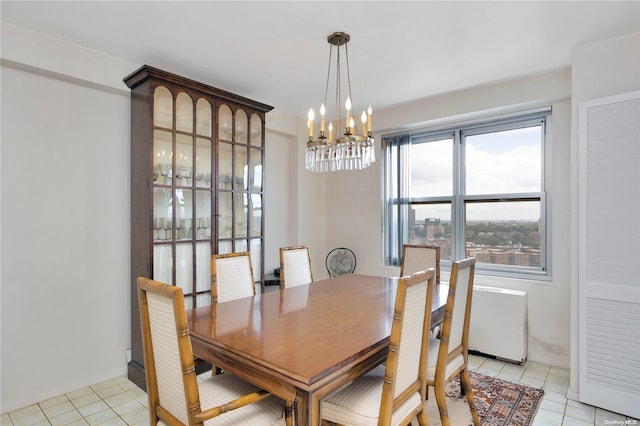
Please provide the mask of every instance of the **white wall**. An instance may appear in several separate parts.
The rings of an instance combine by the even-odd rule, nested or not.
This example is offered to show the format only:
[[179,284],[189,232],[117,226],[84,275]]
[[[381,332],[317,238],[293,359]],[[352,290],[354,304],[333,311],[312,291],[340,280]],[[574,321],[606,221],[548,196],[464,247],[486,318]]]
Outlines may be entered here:
[[311,256],[313,276],[315,280],[327,277],[324,262],[326,253],[325,234],[325,175],[306,172],[303,165],[305,144],[297,135],[306,133],[306,124],[294,117],[279,114],[276,110],[267,115],[265,182],[265,201],[266,205],[265,218],[265,236],[266,246],[265,271],[270,272],[274,268],[279,266],[279,247],[308,244]]
[[571,255],[572,275],[571,286],[572,290],[571,299],[571,371],[569,396],[578,400],[579,365],[578,316],[578,164],[578,113],[580,103],[586,101],[640,89],[640,31],[632,34],[578,46],[572,53],[572,147],[573,155],[571,162],[572,217],[577,218],[571,225],[571,238],[572,246]]
[[129,98],[127,94],[109,92],[3,66],[1,70],[2,98],[2,304],[1,308],[2,368],[2,412],[123,374],[126,370],[126,349],[130,347],[129,294],[128,286],[130,273],[129,166]]
[[[292,203],[288,188],[282,186],[282,184],[290,182],[290,169],[281,165],[290,163],[290,156],[291,136],[268,130],[266,134],[265,157],[265,191],[264,198],[265,220],[264,238],[265,244],[265,273],[270,273],[279,266],[279,248],[289,245],[291,232],[289,225],[292,220]],[[271,112],[267,117],[267,127],[271,119]]]
[[1,181],[2,212],[1,303],[1,391],[0,410],[4,412],[75,389],[126,373],[126,349],[130,347],[130,248],[129,190],[130,182],[130,96],[121,78],[136,68],[133,64],[85,50],[3,23],[1,83],[2,88]]
[[[551,216],[553,281],[545,282],[476,276],[476,284],[528,291],[529,309],[529,359],[563,367],[569,367],[569,320],[570,276],[569,258],[570,248],[569,230],[571,221],[569,196],[570,144],[570,71],[566,69],[542,75],[519,79],[418,100],[386,110],[376,111],[374,115],[376,129],[397,129],[411,124],[423,126],[454,119],[464,119],[552,104],[553,112],[552,142],[548,148],[551,168],[551,187],[548,198],[552,205]],[[381,246],[382,231],[381,214],[382,183],[379,136],[377,134],[378,161],[371,167],[363,171],[340,172],[327,176],[326,217],[327,247],[344,246],[352,248],[357,256],[357,272],[389,276],[398,274],[400,269],[383,265]],[[443,279],[447,280],[447,273],[443,272]]]

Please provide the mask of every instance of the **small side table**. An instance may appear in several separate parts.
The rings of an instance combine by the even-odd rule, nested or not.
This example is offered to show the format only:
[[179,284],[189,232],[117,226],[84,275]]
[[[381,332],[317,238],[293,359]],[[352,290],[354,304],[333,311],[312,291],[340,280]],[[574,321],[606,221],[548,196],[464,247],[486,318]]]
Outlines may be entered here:
[[272,273],[268,273],[270,274],[265,274],[265,279],[264,283],[265,287],[268,286],[279,286],[280,284],[280,277]]

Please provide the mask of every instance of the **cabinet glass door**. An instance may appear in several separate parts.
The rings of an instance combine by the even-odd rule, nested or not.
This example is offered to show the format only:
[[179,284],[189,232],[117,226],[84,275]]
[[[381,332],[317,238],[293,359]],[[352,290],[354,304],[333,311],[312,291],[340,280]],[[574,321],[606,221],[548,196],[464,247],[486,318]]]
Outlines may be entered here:
[[210,260],[212,243],[212,197],[213,121],[212,106],[208,100],[202,98],[195,100],[185,92],[172,93],[168,88],[159,85],[154,92],[153,175],[153,279],[181,287],[185,296],[185,303],[188,308],[210,302]]
[[240,108],[233,111],[228,105],[220,105],[219,114],[218,177],[218,227],[219,231],[218,252],[224,253],[250,251],[255,280],[260,282],[262,273],[262,196],[263,122],[258,114],[252,114],[250,120],[246,111]]

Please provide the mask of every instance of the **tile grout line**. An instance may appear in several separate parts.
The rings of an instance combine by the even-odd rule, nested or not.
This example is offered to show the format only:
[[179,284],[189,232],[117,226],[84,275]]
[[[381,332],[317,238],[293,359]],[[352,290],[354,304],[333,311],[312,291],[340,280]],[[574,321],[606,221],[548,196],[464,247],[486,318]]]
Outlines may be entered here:
[[[552,374],[553,367],[545,364],[540,364],[527,361],[521,365],[516,364],[512,364],[506,361],[478,356],[470,357],[473,361],[473,368],[469,371],[483,371],[483,373],[493,377],[498,377],[504,373],[504,380],[519,383],[528,371],[533,379],[542,381],[541,388],[561,386],[566,387],[567,385],[557,378],[552,382],[548,382]],[[39,411],[29,414],[25,414],[24,417],[36,415],[40,420],[29,421],[24,422],[22,416],[15,419],[13,418],[18,410],[8,412],[3,414],[3,418],[9,421],[1,426],[30,426],[37,423],[53,425],[56,418],[74,412],[78,414],[73,423],[81,421],[89,425],[98,424],[89,422],[88,416],[83,415],[66,393],[59,396],[63,396],[65,400],[46,408],[51,412],[51,408],[55,407],[60,404],[70,403],[73,409],[51,417],[46,413],[43,404],[46,401],[41,401],[34,404]],[[94,388],[96,386],[101,384],[95,384],[86,387],[96,394],[97,398],[96,402],[101,402],[107,407],[91,415],[108,411],[114,417],[101,423],[105,423],[122,422],[123,425],[145,424],[144,420],[140,422],[137,415],[129,416],[131,423],[128,423],[123,416],[116,411]],[[555,412],[559,419],[561,425],[572,424],[581,419],[567,415],[569,406],[569,399],[564,398],[564,403],[562,403],[562,413]],[[115,385],[118,391],[109,397],[127,393],[127,400],[123,400],[122,404],[132,401],[136,401],[140,402],[139,397],[126,386],[116,380]],[[582,420],[586,424],[595,426],[599,415],[597,406],[588,420]],[[563,368],[558,368],[554,376],[563,377],[566,373]],[[540,375],[536,376],[536,372],[539,372],[542,365],[546,370],[543,376]],[[535,419],[540,413],[540,408],[534,417],[532,425],[541,424],[540,420],[536,424]],[[148,408],[144,404],[140,403],[142,409],[148,413]],[[553,414],[554,412],[542,409],[547,412]],[[138,414],[142,417],[142,411]],[[553,390],[544,392],[555,392]],[[575,407],[571,405],[572,411]],[[515,375],[519,375],[518,379]]]

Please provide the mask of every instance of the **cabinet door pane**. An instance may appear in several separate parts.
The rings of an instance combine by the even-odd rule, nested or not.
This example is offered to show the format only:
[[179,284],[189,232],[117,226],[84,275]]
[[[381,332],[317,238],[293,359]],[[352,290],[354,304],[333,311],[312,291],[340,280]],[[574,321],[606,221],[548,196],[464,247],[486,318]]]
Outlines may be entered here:
[[158,85],[154,92],[154,126],[172,129],[173,127],[173,97],[167,88]]
[[193,149],[193,137],[179,134],[176,137],[176,155],[175,186],[191,186],[192,182],[192,171]]
[[219,212],[219,217],[218,230],[220,238],[232,238],[232,219],[233,215],[232,208],[232,200],[231,193],[227,192],[222,192],[218,194]]
[[254,113],[251,117],[251,123],[250,121],[251,131],[250,144],[254,146],[262,146],[262,121],[258,115]]
[[172,201],[172,191],[167,188],[154,188],[153,193],[153,203],[154,209],[153,211],[154,229],[153,233],[154,241],[168,241],[172,239],[173,220]]
[[190,242],[185,244],[176,244],[176,285],[182,288],[183,292],[185,295],[193,293],[193,246]]
[[172,266],[173,262],[172,255],[172,246],[167,244],[159,245],[159,244],[154,245],[153,274],[153,279],[166,284],[173,284],[172,275]]
[[262,236],[262,194],[250,194],[250,206],[251,210],[250,221],[250,236],[253,237]]
[[207,188],[211,188],[212,176],[211,167],[212,145],[210,139],[198,138],[196,140],[196,165],[195,178],[197,187]]
[[195,217],[196,239],[211,239],[211,193],[208,191],[196,191],[196,213]]
[[232,253],[232,242],[230,241],[219,241],[218,249],[218,253],[221,254],[225,254]]
[[[172,166],[172,151],[173,147],[172,140],[172,133],[167,131],[154,130],[153,148],[154,156],[154,183],[170,185],[172,182],[173,173]],[[159,171],[159,176],[156,177],[155,169]]]
[[250,239],[250,253],[253,271],[254,281],[261,281],[261,273],[262,245],[262,241],[259,239]]
[[196,291],[200,292],[210,290],[211,286],[211,246],[209,242],[200,242],[196,244]]
[[185,93],[182,92],[178,94],[176,101],[176,130],[186,132],[193,133],[193,101],[191,97]]
[[208,293],[198,294],[196,300],[196,307],[206,306],[211,304],[211,294],[210,292]]
[[237,252],[243,252],[248,251],[247,246],[247,240],[245,239],[236,239],[235,242],[235,246],[234,251]]
[[176,189],[175,197],[176,203],[176,222],[175,220],[176,236],[176,240],[189,240],[193,238],[193,194],[191,190],[181,189]]
[[219,123],[219,139],[228,141],[232,141],[232,114],[230,108],[226,105],[222,105],[219,109],[218,115]]
[[231,189],[232,187],[231,180],[232,182],[232,145],[227,143],[220,143],[219,146],[218,171],[219,176],[218,177],[219,182],[218,187],[221,189]]
[[262,150],[251,148],[250,151],[249,179],[250,183],[250,190],[256,192],[262,192]]
[[239,142],[237,143],[247,144],[248,136],[248,121],[247,114],[241,109],[237,109],[235,116],[235,136],[234,141]]
[[248,190],[248,179],[247,148],[239,145],[234,145],[235,151],[234,161],[235,165],[234,170],[234,184],[233,188],[236,190]]
[[193,307],[193,300],[191,295],[187,296],[184,296],[184,303],[185,309],[192,309]]
[[210,137],[212,136],[212,112],[211,105],[205,98],[201,98],[197,100],[196,109],[196,133],[199,135]]
[[233,196],[234,220],[235,224],[234,233],[234,237],[247,237],[247,224],[248,202],[248,193],[234,193]]

